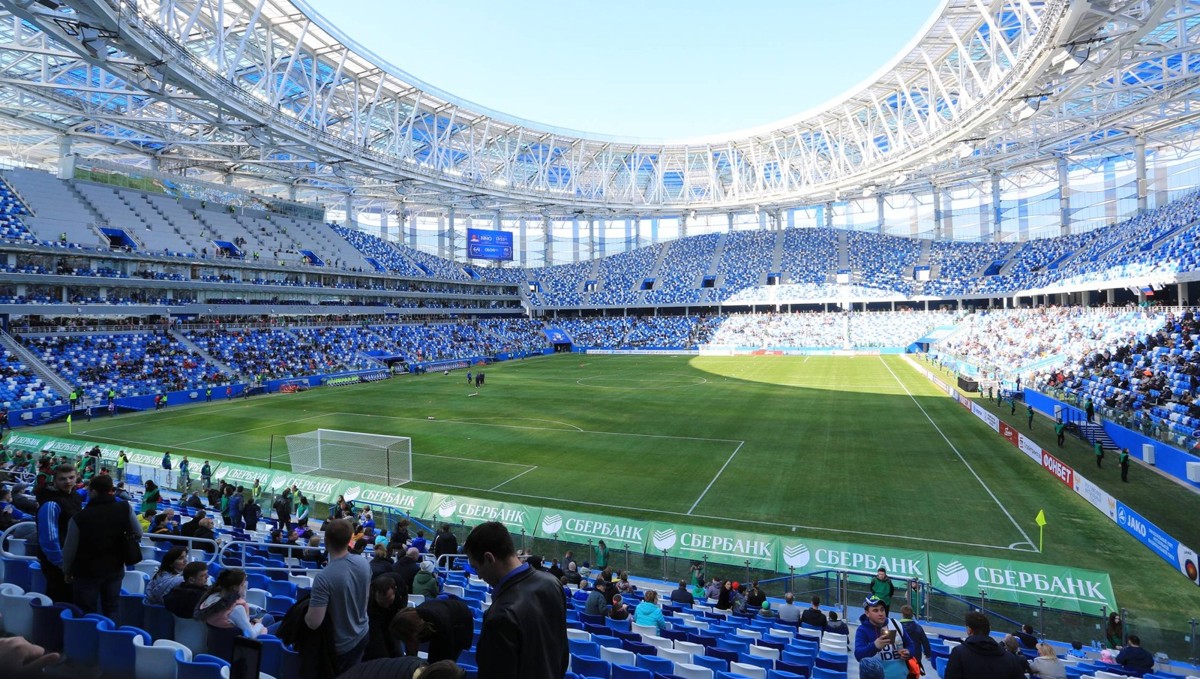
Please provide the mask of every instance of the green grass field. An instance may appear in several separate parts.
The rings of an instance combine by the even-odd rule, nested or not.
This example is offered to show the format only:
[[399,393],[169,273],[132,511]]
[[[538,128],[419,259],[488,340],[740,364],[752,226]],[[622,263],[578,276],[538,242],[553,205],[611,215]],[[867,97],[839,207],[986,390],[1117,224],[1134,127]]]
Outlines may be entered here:
[[[183,407],[75,425],[76,437],[252,464],[265,462],[272,436],[323,428],[409,436],[413,442],[414,488],[651,519],[706,524],[851,542],[1069,565],[1110,572],[1119,601],[1146,623],[1182,630],[1188,617],[1200,610],[1200,591],[896,357],[673,357],[583,356],[579,354],[497,364],[487,368],[487,385],[473,398],[462,371],[396,378],[385,382]],[[1132,484],[1110,489],[1188,544],[1200,544],[1195,495],[1138,468]],[[1083,446],[1073,445],[1063,456],[1092,478]],[[1044,448],[1054,447],[1050,423],[1040,418],[1034,430]],[[1044,552],[1037,551],[1039,509],[1049,517]],[[65,425],[51,425],[41,433],[65,435]]]

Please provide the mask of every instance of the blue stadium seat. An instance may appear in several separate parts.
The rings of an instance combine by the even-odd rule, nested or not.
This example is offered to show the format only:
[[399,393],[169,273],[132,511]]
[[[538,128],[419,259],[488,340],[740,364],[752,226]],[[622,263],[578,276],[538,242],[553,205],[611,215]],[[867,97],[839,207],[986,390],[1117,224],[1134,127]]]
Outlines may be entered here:
[[570,664],[571,670],[577,674],[591,678],[602,679],[609,679],[611,674],[611,664],[608,662],[595,657],[571,655],[570,660]]

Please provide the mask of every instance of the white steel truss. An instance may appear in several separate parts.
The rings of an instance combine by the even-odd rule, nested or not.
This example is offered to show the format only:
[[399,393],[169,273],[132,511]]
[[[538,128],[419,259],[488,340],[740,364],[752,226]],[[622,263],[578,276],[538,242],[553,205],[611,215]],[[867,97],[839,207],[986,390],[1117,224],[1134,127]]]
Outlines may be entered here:
[[1194,0],[947,0],[925,34],[873,84],[811,115],[721,137],[654,142],[558,129],[485,109],[430,87],[367,52],[295,1],[264,0],[0,0],[0,153],[35,162],[55,158],[65,135],[74,154],[232,183],[238,187],[333,203],[352,193],[357,205],[400,203],[514,213],[642,215],[724,212],[817,203],[869,191],[951,185],[1056,162],[1060,156],[1079,162],[1134,139],[1167,145],[1195,134],[1195,98],[1200,66],[1200,4]]

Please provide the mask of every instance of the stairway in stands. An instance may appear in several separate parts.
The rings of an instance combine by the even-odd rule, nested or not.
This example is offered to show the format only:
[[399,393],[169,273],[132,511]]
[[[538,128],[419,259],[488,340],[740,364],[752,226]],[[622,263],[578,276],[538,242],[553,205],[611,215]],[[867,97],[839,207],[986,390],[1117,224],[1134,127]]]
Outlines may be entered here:
[[1120,449],[1106,432],[1102,424],[1095,422],[1080,421],[1076,423],[1080,432],[1080,436],[1093,445],[1099,440],[1103,450],[1115,451]]

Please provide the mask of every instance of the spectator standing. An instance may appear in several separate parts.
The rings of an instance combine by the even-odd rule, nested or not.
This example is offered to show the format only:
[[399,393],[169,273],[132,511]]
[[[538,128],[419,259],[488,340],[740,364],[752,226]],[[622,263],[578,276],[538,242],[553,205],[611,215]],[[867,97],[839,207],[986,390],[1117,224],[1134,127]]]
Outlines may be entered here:
[[595,552],[594,567],[600,570],[607,568],[609,560],[609,550],[604,540],[599,540]]
[[1128,645],[1122,648],[1116,659],[1117,664],[1121,665],[1124,669],[1135,672],[1147,673],[1153,670],[1155,662],[1153,655],[1141,647],[1139,635],[1130,634],[1127,639]]
[[1130,456],[1128,448],[1123,448],[1119,455],[1118,462],[1119,462],[1121,478],[1122,482],[1128,482],[1128,474],[1130,466]]
[[1094,451],[1096,462],[1098,468],[1102,468],[1102,463],[1104,456],[1104,450],[1101,442],[1098,440],[1094,442]]
[[450,525],[443,523],[433,542],[432,548],[434,555],[440,559],[441,556],[448,554],[457,554],[458,550],[457,538],[452,531]]
[[65,580],[63,572],[63,548],[68,532],[70,521],[82,508],[82,498],[74,492],[77,477],[75,467],[64,463],[54,469],[51,485],[38,492],[39,509],[37,514],[38,536],[38,560],[46,581],[46,593],[55,603],[69,603],[73,601],[72,587]]
[[372,578],[368,606],[368,643],[363,656],[364,661],[380,658],[398,657],[403,654],[400,642],[390,633],[390,626],[396,614],[407,607],[408,599],[407,590],[401,578],[394,573],[390,572]]
[[998,642],[990,636],[990,623],[985,615],[977,611],[966,613],[965,620],[968,635],[963,642],[952,650],[945,668],[944,679],[1023,679],[1024,675],[1020,664],[1016,657],[1004,650]]
[[932,649],[927,635],[923,628],[914,618],[914,612],[911,606],[905,604],[901,609],[901,618],[900,623],[906,635],[912,640],[915,651],[913,655],[919,665],[925,657],[932,657]]
[[907,668],[907,660],[916,655],[915,645],[912,639],[905,634],[903,628],[895,621],[889,618],[884,603],[876,596],[870,596],[864,602],[864,613],[860,619],[860,625],[856,633],[854,643],[854,654],[857,661],[874,656],[883,663],[886,675],[889,679],[906,677],[908,673]]
[[308,629],[317,630],[328,616],[332,623],[331,628],[336,656],[334,663],[336,676],[360,661],[368,642],[368,623],[367,606],[371,577],[371,568],[362,556],[348,553],[353,528],[345,519],[325,523],[325,542],[330,563],[314,577],[309,607],[304,619]]
[[874,579],[871,582],[871,593],[882,602],[886,613],[890,615],[890,605],[894,594],[895,588],[894,583],[887,574],[885,568],[879,568]]
[[811,603],[810,607],[804,610],[800,617],[799,622],[810,626],[817,629],[825,629],[828,621],[826,616],[820,608],[820,597],[814,595],[811,599]]
[[147,480],[145,484],[141,504],[139,509],[139,513],[144,513],[150,510],[156,511],[160,497],[160,492],[156,483],[152,480]]
[[421,558],[420,552],[414,547],[410,547],[406,552],[404,556],[399,559],[394,568],[394,571],[403,578],[407,588],[407,591],[411,591],[413,586],[416,575],[420,572]]
[[470,610],[465,603],[457,599],[429,599],[417,607],[404,609],[394,618],[391,627],[392,634],[403,643],[407,655],[416,656],[422,644],[428,644],[428,660],[432,662],[457,660],[461,652],[469,649],[474,641],[473,618]]
[[1114,650],[1124,646],[1124,628],[1123,621],[1119,613],[1113,612],[1109,614],[1105,630],[1106,641],[1109,648]]
[[121,585],[125,570],[125,549],[128,539],[140,540],[142,532],[131,506],[115,499],[112,478],[106,474],[93,477],[89,487],[89,503],[70,520],[63,552],[63,571],[67,581],[72,583],[75,604],[86,613],[101,613],[111,619],[116,619]]
[[483,580],[493,587],[492,604],[485,613],[476,650],[480,679],[561,679],[567,671],[569,656],[566,629],[566,606],[561,587],[550,575],[532,569],[518,558],[510,533],[501,522],[486,522],[474,528],[464,544],[469,562]]

